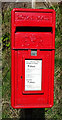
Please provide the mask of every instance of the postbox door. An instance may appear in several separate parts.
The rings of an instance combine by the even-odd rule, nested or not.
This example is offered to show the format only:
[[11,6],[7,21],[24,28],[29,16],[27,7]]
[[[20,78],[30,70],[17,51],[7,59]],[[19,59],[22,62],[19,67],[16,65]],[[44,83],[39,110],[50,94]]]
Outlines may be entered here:
[[[37,52],[37,56],[31,56],[31,50],[17,50],[19,51],[14,51],[15,58],[16,58],[14,66],[13,66],[15,71],[14,72],[13,74],[15,74],[15,80],[12,86],[12,90],[14,86],[15,88],[14,92],[13,90],[12,93],[14,95],[12,99],[14,99],[14,104],[16,107],[16,108],[20,107],[19,108],[24,106],[25,107],[51,107],[53,103],[53,75],[51,74],[54,74],[54,71],[51,70],[54,68],[54,52],[53,50],[47,51],[38,50]],[[32,78],[32,75],[31,77],[32,83],[28,84],[26,82],[26,77],[25,79],[26,75],[24,74],[28,73],[26,71],[26,62],[27,60],[30,61],[28,64],[34,60],[34,61],[38,61],[39,62],[40,60],[40,63],[36,65],[40,65],[39,64],[41,65],[41,69],[38,70],[41,70],[41,73],[39,76],[40,82],[38,79],[39,84],[42,84],[38,86],[42,89],[39,90],[37,85],[37,89],[33,89],[32,85],[33,86],[35,87],[34,83],[35,84],[36,84],[37,78],[36,79],[35,83],[32,82],[34,82]],[[40,80],[40,75],[41,75],[41,79]],[[26,90],[26,86],[27,84],[27,88]],[[32,91],[31,89],[32,87]],[[29,81],[30,83],[30,80]],[[29,86],[30,85],[32,86]],[[31,88],[28,88],[29,87]]]

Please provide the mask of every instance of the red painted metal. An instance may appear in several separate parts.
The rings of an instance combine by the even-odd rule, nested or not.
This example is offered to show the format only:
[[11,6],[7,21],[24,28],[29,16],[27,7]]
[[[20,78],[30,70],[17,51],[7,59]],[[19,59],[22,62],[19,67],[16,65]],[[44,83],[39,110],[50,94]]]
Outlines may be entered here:
[[[28,9],[14,8],[11,13],[11,104],[13,108],[44,108],[51,107],[53,106],[54,92],[54,64],[55,46],[55,11],[51,9]],[[37,91],[38,90],[29,91],[25,91],[25,62],[26,58],[28,60],[42,60],[42,86],[41,84],[42,89]],[[32,50],[36,50],[37,51],[37,55],[32,56],[31,53]]]

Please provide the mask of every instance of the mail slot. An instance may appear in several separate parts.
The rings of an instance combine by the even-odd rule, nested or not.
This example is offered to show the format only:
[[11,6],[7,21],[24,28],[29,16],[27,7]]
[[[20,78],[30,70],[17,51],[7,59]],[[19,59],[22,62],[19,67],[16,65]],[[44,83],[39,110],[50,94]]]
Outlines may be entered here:
[[54,64],[55,46],[55,11],[51,9],[28,9],[14,8],[11,13],[11,104],[13,108],[44,108],[51,107],[53,106],[54,94]]

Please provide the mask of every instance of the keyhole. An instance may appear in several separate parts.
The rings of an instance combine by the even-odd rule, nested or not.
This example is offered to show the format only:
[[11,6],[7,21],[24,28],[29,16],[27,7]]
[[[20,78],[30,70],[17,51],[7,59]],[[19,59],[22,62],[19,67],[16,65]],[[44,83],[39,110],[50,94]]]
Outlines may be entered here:
[[21,78],[22,80],[22,75]]

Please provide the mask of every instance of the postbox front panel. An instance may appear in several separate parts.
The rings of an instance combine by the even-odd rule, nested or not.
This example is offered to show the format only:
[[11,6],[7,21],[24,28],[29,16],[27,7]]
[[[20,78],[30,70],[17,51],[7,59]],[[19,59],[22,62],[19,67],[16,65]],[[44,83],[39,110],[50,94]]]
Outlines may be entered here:
[[12,31],[11,38],[12,40],[11,45],[11,49],[55,49],[55,11],[50,9],[48,10],[42,9],[44,10],[40,9],[41,10],[37,9],[18,9],[16,8],[12,10],[11,18],[12,24],[11,33]]
[[11,18],[12,22],[11,33],[11,104],[13,108],[40,108],[51,107],[53,106],[54,90],[54,63],[55,45],[55,11],[53,10],[29,9],[18,9],[16,8],[12,10],[12,14]]
[[[52,80],[53,78],[54,70],[53,72],[54,64],[54,58],[53,60],[54,55],[54,51],[39,51],[37,52],[38,56],[31,56],[31,51],[27,50],[23,51],[17,50],[19,51],[14,51],[13,49],[12,54],[12,66],[13,64],[12,68],[13,73],[12,74],[14,81],[12,81],[13,86],[12,88],[13,92],[12,97],[13,97],[12,102],[12,106],[16,108],[34,108],[38,107],[36,108],[47,107],[52,107],[53,103],[53,87],[54,85]],[[36,74],[37,78],[35,80],[35,76]],[[32,75],[32,73],[33,69],[34,71]],[[37,73],[34,72],[37,71]],[[26,77],[27,75],[28,77],[28,78]],[[32,67],[34,68],[29,68]],[[37,65],[37,69],[36,67]],[[13,68],[14,70],[13,72]],[[34,80],[33,78],[34,76]]]

